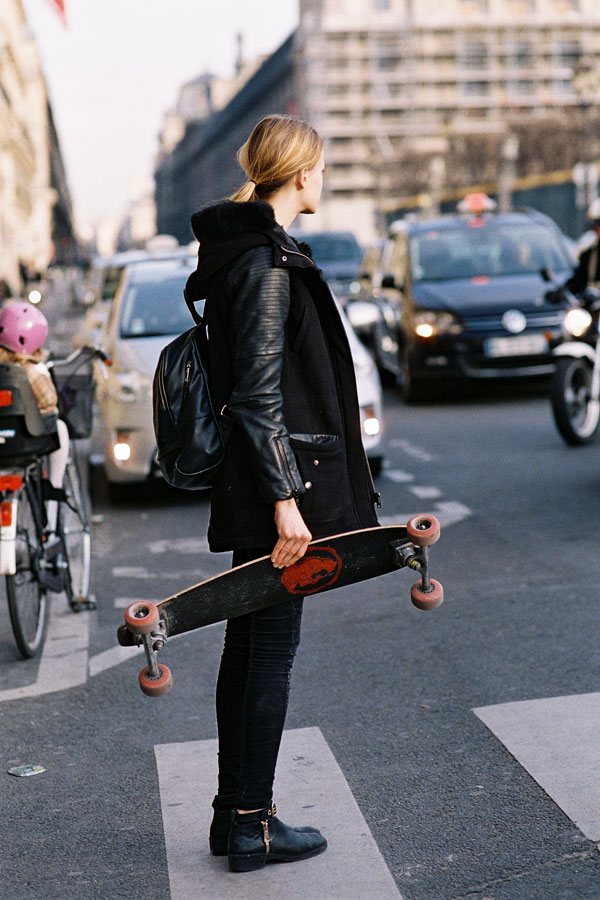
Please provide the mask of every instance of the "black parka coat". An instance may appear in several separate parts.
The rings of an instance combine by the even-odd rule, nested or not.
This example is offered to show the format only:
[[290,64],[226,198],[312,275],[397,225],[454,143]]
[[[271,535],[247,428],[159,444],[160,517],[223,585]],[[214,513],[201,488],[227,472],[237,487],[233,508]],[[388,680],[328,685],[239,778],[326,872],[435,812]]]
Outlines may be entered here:
[[344,327],[332,296],[306,245],[299,245],[276,223],[271,205],[261,201],[242,203],[225,201],[194,214],[191,225],[200,244],[198,267],[185,286],[188,300],[206,300],[204,314],[209,336],[209,382],[214,405],[222,412],[228,437],[223,465],[212,487],[209,544],[212,551],[273,547],[278,537],[274,523],[274,501],[294,497],[314,538],[379,524],[373,511],[376,497],[361,438],[359,411],[353,361]]

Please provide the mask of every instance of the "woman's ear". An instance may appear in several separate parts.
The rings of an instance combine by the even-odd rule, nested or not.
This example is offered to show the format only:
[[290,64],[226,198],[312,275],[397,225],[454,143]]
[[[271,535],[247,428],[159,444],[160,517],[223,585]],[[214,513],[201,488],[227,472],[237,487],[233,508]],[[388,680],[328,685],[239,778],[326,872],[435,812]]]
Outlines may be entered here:
[[308,170],[309,169],[305,168],[298,171],[296,175],[296,182],[295,180],[297,190],[301,190],[305,187],[308,177]]

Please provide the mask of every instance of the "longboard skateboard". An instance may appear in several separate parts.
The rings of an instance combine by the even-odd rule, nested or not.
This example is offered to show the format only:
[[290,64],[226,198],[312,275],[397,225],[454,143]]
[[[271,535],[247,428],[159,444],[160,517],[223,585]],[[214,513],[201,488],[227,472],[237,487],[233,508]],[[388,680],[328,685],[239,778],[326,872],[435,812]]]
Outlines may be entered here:
[[419,609],[429,610],[438,607],[443,601],[442,585],[429,577],[429,547],[439,539],[440,527],[434,516],[419,515],[411,518],[405,526],[378,527],[349,532],[311,542],[304,557],[293,565],[282,569],[275,568],[267,556],[249,562],[203,581],[156,604],[146,601],[135,601],[125,611],[125,623],[119,627],[117,636],[120,646],[144,646],[148,665],[139,674],[140,689],[149,696],[160,696],[172,688],[172,676],[167,666],[157,663],[157,654],[169,637],[262,609],[296,596],[307,596],[360,582],[407,567],[420,572],[420,580],[411,587],[411,600]]

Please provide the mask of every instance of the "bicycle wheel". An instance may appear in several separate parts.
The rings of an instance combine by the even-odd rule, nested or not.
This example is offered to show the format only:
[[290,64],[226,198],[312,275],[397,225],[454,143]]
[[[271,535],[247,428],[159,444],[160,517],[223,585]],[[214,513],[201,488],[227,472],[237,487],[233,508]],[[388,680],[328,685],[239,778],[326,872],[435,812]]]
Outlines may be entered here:
[[41,528],[40,529],[41,511],[32,483],[27,480],[21,492],[17,510],[16,555],[16,574],[6,576],[7,599],[11,624],[17,646],[23,657],[30,658],[36,655],[42,644],[46,625],[46,595],[37,578],[37,562],[40,552]]
[[76,460],[73,458],[68,460],[63,484],[67,500],[60,503],[58,517],[58,532],[63,538],[65,546],[68,566],[66,570],[65,588],[69,605],[74,606],[87,603],[90,580],[91,558],[91,542],[89,516],[89,503]]

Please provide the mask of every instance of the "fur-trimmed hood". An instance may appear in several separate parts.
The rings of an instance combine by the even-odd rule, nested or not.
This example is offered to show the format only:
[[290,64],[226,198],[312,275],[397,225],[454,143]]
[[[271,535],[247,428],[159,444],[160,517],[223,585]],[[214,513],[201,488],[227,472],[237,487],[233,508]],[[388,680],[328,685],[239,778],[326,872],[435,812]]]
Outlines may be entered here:
[[186,296],[194,301],[204,299],[211,278],[217,272],[247,250],[273,243],[285,248],[296,249],[312,259],[312,251],[307,244],[294,241],[276,221],[272,206],[264,201],[249,201],[245,202],[224,201],[205,207],[193,214],[191,220],[193,233],[200,244],[197,269],[189,278],[186,287]]

